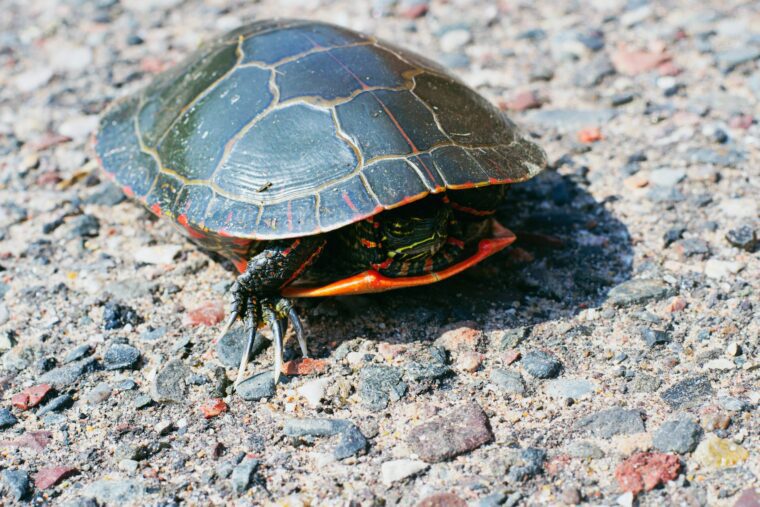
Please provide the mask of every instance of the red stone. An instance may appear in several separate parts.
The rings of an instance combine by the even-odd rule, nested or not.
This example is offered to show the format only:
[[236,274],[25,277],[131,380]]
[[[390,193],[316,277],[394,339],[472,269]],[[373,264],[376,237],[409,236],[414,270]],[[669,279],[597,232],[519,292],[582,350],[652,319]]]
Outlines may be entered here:
[[51,133],[46,133],[42,138],[32,143],[30,147],[34,151],[42,151],[46,149],[63,143],[70,142],[72,139],[69,137],[64,135]]
[[754,116],[747,114],[732,116],[729,120],[729,126],[732,128],[749,129],[754,121]]
[[677,66],[671,61],[667,61],[659,65],[657,69],[659,74],[662,76],[676,76],[682,73],[683,69]]
[[503,360],[506,365],[510,365],[517,361],[521,358],[521,354],[518,350],[514,350],[507,351],[503,356]]
[[41,468],[34,477],[35,486],[41,490],[46,489],[56,484],[65,478],[78,473],[78,471],[75,467],[57,466],[58,467]]
[[599,127],[589,127],[580,130],[577,135],[580,142],[585,143],[591,143],[599,141],[603,139],[603,136]]
[[623,46],[619,46],[617,50],[612,53],[611,60],[617,71],[623,74],[631,75],[635,75],[652,70],[671,60],[671,56],[664,52],[653,52],[637,50],[629,50]]
[[191,325],[195,326],[200,325],[212,326],[222,321],[225,315],[223,303],[219,301],[206,301],[199,306],[189,311],[184,317],[183,322],[186,325]]
[[424,16],[429,10],[429,5],[423,3],[408,7],[400,12],[400,16],[409,19],[415,19]]
[[755,488],[750,488],[744,490],[739,497],[733,507],[760,507],[760,495]]
[[448,351],[465,350],[473,350],[477,349],[483,336],[483,332],[468,325],[459,325],[458,327],[445,331],[435,342]]
[[0,441],[0,445],[17,447],[22,448],[22,447],[29,448],[37,452],[41,452],[48,445],[52,438],[52,433],[49,431],[40,430],[42,431],[30,431],[23,434],[20,438],[13,440],[8,440]]
[[208,400],[202,404],[199,407],[205,418],[208,419],[215,417],[224,412],[228,410],[228,406],[222,399],[218,398],[215,398]]
[[530,109],[539,108],[542,103],[537,93],[533,91],[527,91],[518,94],[510,100],[503,104],[503,108],[515,111],[522,111]]
[[466,507],[467,503],[463,499],[452,493],[439,493],[426,497],[417,504],[417,507]]
[[11,400],[13,405],[23,411],[27,410],[38,405],[52,389],[52,386],[48,384],[40,384],[28,388],[13,396]]
[[669,313],[674,313],[682,311],[686,306],[686,302],[683,298],[679,297],[674,297],[667,305],[665,308]]
[[313,373],[320,374],[326,371],[328,367],[328,362],[322,359],[303,358],[292,361],[289,361],[283,364],[282,371],[285,375],[308,375]]
[[615,476],[622,491],[631,492],[635,495],[643,491],[649,491],[658,485],[673,480],[678,476],[680,469],[680,461],[676,455],[660,453],[649,453],[644,452],[633,455],[616,467]]
[[140,70],[144,72],[154,74],[159,73],[166,69],[171,65],[170,63],[155,57],[145,57],[140,62]]
[[570,456],[565,454],[561,454],[556,456],[547,462],[545,468],[548,474],[552,476],[556,475],[571,462]]

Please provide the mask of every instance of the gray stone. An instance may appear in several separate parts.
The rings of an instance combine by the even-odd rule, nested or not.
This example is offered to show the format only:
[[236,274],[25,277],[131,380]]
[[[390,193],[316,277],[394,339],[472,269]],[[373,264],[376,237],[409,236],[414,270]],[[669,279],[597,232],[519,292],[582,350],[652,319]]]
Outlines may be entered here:
[[530,329],[526,327],[518,327],[516,328],[504,330],[494,336],[498,349],[502,351],[515,348],[530,334]]
[[604,457],[604,453],[598,446],[591,442],[585,441],[572,441],[567,447],[566,451],[568,455],[574,458],[587,459],[598,459]]
[[134,347],[126,344],[115,343],[110,346],[105,353],[103,358],[105,367],[108,370],[132,369],[136,366],[141,356],[140,351]]
[[2,479],[11,497],[17,501],[23,500],[31,491],[31,485],[27,471],[21,470],[6,469],[2,471]]
[[572,132],[585,127],[596,125],[605,125],[615,117],[616,111],[612,109],[579,110],[571,109],[543,109],[529,113],[526,117],[527,122],[546,129],[554,128],[562,132]]
[[584,379],[567,379],[563,378],[554,380],[548,383],[546,391],[551,397],[577,400],[593,392],[595,388],[594,383]]
[[407,439],[407,443],[413,452],[423,460],[429,463],[441,462],[471,451],[493,440],[493,435],[486,415],[478,404],[473,401],[465,405],[454,409],[443,415],[417,426],[410,431]]
[[606,77],[614,75],[616,71],[609,58],[606,54],[602,53],[595,56],[589,63],[578,68],[574,75],[573,80],[575,85],[583,88],[587,88],[599,85]]
[[733,167],[746,160],[746,154],[735,149],[718,151],[710,148],[698,147],[688,149],[686,153],[687,161],[693,164],[709,164],[727,167]]
[[8,428],[13,426],[19,421],[8,409],[4,408],[0,408],[0,429]]
[[446,363],[447,361],[445,349],[437,346],[432,346],[427,348],[422,352],[415,355],[414,359],[404,364],[404,370],[406,378],[413,382],[421,382],[439,380],[451,374],[452,370]]
[[[233,329],[224,335],[216,344],[216,353],[218,358],[225,367],[232,368],[238,368],[244,351],[247,338],[243,326]],[[251,349],[249,357],[251,359],[265,349],[269,342],[261,334],[257,334]]]
[[70,239],[82,237],[93,237],[98,236],[100,227],[99,221],[95,216],[85,214],[74,217],[67,223],[68,231],[67,237]]
[[153,404],[153,397],[146,395],[137,395],[134,400],[134,405],[136,409],[140,409],[145,408]]
[[233,491],[238,494],[244,493],[250,486],[255,472],[260,462],[256,459],[245,457],[232,471],[230,479]]
[[718,405],[723,409],[732,412],[740,412],[745,410],[749,407],[748,403],[740,399],[733,397],[726,396],[722,396],[717,399]]
[[50,412],[56,412],[61,411],[69,407],[73,404],[73,398],[68,394],[64,394],[54,398],[45,405],[37,412],[37,416],[40,417]]
[[631,388],[633,392],[642,393],[651,393],[656,391],[660,386],[662,382],[659,378],[654,376],[643,373],[637,373],[632,382]]
[[639,332],[642,339],[646,344],[650,348],[654,347],[658,345],[663,345],[669,343],[671,339],[668,333],[664,331],[660,330],[652,329],[645,327],[640,327]]
[[236,389],[236,393],[243,399],[249,401],[256,401],[265,398],[270,398],[274,396],[276,391],[273,374],[267,371],[256,374],[250,377],[239,384]]
[[760,58],[760,48],[746,46],[714,53],[716,64],[724,74],[732,71],[737,67],[743,64]]
[[63,364],[67,364],[81,359],[91,354],[92,350],[91,346],[86,343],[80,345],[69,351],[66,355],[63,360]]
[[148,341],[156,341],[165,335],[167,331],[167,327],[161,327],[154,329],[148,329],[142,332],[139,336],[141,340]]
[[616,435],[637,433],[645,431],[645,428],[641,412],[635,409],[625,409],[616,407],[595,413],[580,420],[577,425],[578,427],[589,431],[598,437],[606,439]]
[[712,386],[708,378],[704,376],[691,377],[676,383],[662,392],[661,397],[672,409],[677,409],[696,406],[713,395],[713,391]]
[[637,279],[624,282],[611,289],[608,295],[608,300],[612,305],[621,307],[661,300],[672,295],[674,291],[669,285],[664,282],[659,280]]
[[154,400],[158,402],[183,402],[187,401],[186,396],[187,387],[186,380],[190,373],[189,369],[181,361],[177,359],[169,362],[161,368],[157,374],[151,386],[151,395]]
[[543,471],[543,465],[546,459],[546,452],[541,449],[528,447],[530,448],[521,449],[512,460],[506,477],[512,482],[521,482],[531,478],[539,474]]
[[334,457],[339,460],[355,455],[365,450],[368,445],[367,440],[355,424],[348,420],[334,419],[290,419],[285,422],[284,431],[285,435],[289,437],[302,437],[306,436],[323,437],[327,437],[337,435],[341,437],[333,452]]
[[556,377],[560,373],[562,365],[555,357],[550,354],[543,351],[530,351],[523,356],[521,363],[526,371],[532,376],[540,379],[544,379]]
[[653,444],[655,448],[663,452],[674,452],[682,454],[693,451],[697,446],[703,434],[702,429],[698,424],[689,418],[679,418],[664,423],[655,433],[653,439]]
[[82,490],[83,495],[95,498],[100,504],[115,505],[121,505],[130,504],[139,500],[146,494],[146,489],[142,482],[136,480],[114,479],[103,479],[85,486]]
[[511,394],[525,394],[526,389],[525,384],[521,375],[519,372],[515,371],[498,368],[494,368],[491,373],[490,377],[490,381],[504,391]]
[[650,172],[649,179],[650,183],[658,186],[671,187],[682,181],[686,176],[686,171],[682,169],[666,168],[659,168]]
[[729,230],[726,235],[726,238],[729,243],[734,246],[742,249],[748,252],[752,252],[757,244],[758,243],[757,234],[754,228],[748,225],[742,225],[742,226]]
[[109,182],[104,182],[96,189],[97,190],[84,199],[85,204],[90,204],[108,206],[114,206],[124,201],[126,197],[122,190],[115,185]]
[[87,358],[82,360],[73,362],[49,371],[39,377],[38,382],[51,384],[57,387],[66,387],[72,385],[81,377],[96,370],[98,366],[97,361],[93,358]]
[[404,396],[407,390],[407,385],[402,380],[402,376],[400,370],[394,366],[376,365],[368,365],[362,368],[359,378],[359,394],[363,403],[369,410],[378,411],[386,408],[391,401],[397,401]]
[[88,403],[92,405],[98,404],[103,402],[109,398],[112,392],[111,387],[108,383],[100,382],[84,396]]
[[684,201],[687,197],[676,188],[671,187],[653,186],[646,194],[647,198],[654,203],[675,203]]

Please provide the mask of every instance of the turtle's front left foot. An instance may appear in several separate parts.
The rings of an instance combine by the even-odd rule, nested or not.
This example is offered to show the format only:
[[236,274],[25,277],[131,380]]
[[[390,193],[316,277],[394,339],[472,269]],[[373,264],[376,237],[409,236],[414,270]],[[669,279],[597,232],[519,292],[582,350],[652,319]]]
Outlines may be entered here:
[[308,350],[302,323],[290,301],[284,298],[265,298],[259,299],[251,295],[237,283],[233,288],[232,312],[227,322],[220,333],[220,337],[227,333],[238,318],[243,320],[245,327],[246,341],[238,371],[237,377],[233,385],[233,391],[244,380],[251,352],[259,326],[268,325],[272,328],[274,356],[274,381],[277,385],[281,374],[283,362],[283,346],[289,323],[292,323],[303,357],[308,357]]

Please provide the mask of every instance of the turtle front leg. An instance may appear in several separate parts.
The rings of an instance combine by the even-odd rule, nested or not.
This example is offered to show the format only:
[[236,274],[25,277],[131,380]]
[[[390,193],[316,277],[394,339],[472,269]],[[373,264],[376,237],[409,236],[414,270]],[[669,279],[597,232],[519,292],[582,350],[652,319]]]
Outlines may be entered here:
[[288,326],[288,321],[292,322],[302,352],[305,357],[308,353],[302,324],[290,301],[279,296],[280,290],[299,277],[306,268],[313,263],[321,252],[326,242],[322,236],[269,242],[266,248],[258,253],[249,260],[246,271],[239,276],[232,288],[231,314],[221,333],[226,333],[239,317],[245,322],[247,339],[234,387],[238,385],[245,377],[249,354],[258,328],[263,325],[269,325],[272,329],[274,337],[274,381],[278,382],[282,367],[282,357],[284,336]]

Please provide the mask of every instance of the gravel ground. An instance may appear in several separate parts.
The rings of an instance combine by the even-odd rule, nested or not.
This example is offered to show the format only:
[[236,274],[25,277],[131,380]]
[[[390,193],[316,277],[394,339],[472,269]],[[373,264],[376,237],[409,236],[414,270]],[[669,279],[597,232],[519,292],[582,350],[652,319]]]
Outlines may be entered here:
[[[759,505],[760,447],[758,203],[760,192],[760,8],[752,1],[477,2],[472,0],[276,1],[247,2],[156,0],[3,0],[0,29],[0,457],[0,502],[87,506],[97,504],[444,505]],[[316,18],[367,31],[423,53],[447,65],[536,136],[549,154],[551,166],[541,177],[515,188],[498,217],[521,237],[514,247],[455,279],[434,286],[385,295],[301,302],[315,361],[288,364],[289,379],[274,391],[268,374],[254,377],[232,396],[228,388],[241,352],[238,329],[214,345],[226,291],[234,276],[231,266],[207,256],[93,173],[81,172],[92,155],[87,144],[100,112],[112,100],[146,84],[154,74],[178,61],[204,39],[247,21],[276,16]],[[268,347],[253,362],[252,371],[268,372],[272,353]]]

